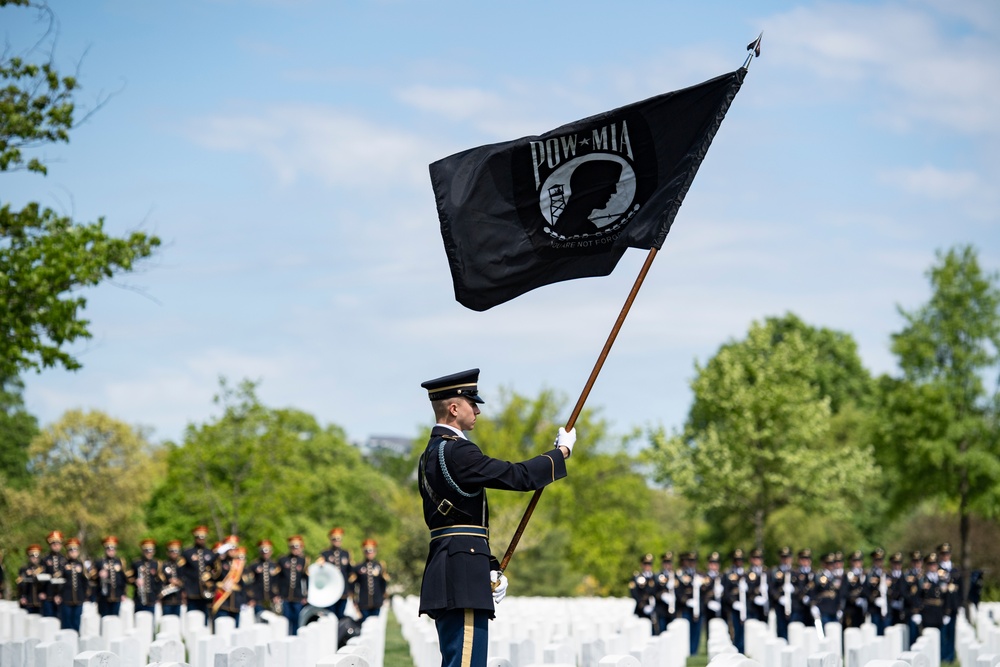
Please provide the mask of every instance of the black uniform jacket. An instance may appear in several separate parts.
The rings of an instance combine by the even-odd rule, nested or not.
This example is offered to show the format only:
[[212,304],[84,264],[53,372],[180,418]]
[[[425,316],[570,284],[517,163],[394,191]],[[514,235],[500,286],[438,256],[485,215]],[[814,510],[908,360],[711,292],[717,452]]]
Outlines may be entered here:
[[[458,436],[450,429],[438,425],[433,428],[418,470],[425,522],[430,529],[454,526],[489,527],[489,511],[484,488],[520,491],[536,490],[566,476],[565,458],[557,448],[522,462],[512,463],[489,457],[475,444]],[[488,538],[474,535],[454,535],[432,539],[423,577],[419,612],[435,618],[438,612],[454,609],[478,609],[493,612],[494,607],[490,582],[490,569],[499,569],[499,562],[491,555]],[[439,446],[443,448],[443,458],[452,483],[446,477],[440,464]]]

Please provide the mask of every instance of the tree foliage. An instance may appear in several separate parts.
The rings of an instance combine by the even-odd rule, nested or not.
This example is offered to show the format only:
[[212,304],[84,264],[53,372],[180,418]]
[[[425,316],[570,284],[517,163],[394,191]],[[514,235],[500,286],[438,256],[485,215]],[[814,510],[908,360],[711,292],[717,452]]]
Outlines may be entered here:
[[[90,337],[89,322],[80,315],[87,301],[77,293],[82,288],[94,286],[119,274],[133,271],[140,260],[151,256],[160,239],[136,230],[119,239],[106,233],[103,218],[91,223],[78,223],[34,202],[18,208],[7,202],[0,202],[0,377],[12,377],[27,369],[39,369],[60,365],[70,370],[80,368],[80,363],[64,349],[69,343]],[[53,142],[68,142],[70,130],[74,128],[76,77],[60,76],[50,59],[39,64],[19,55],[14,57],[5,52],[0,58],[0,172],[22,169],[45,175],[48,167],[37,157],[29,157],[25,151]],[[0,6],[31,7],[25,0],[0,0]],[[52,18],[46,6],[34,8],[49,16],[52,31]]]
[[253,542],[267,537],[279,545],[290,534],[304,534],[309,549],[326,549],[328,529],[338,525],[346,529],[345,547],[357,546],[364,537],[372,536],[392,548],[395,519],[390,511],[397,494],[391,480],[369,467],[337,426],[322,428],[312,416],[297,410],[268,408],[258,400],[255,383],[244,381],[234,388],[223,379],[216,402],[222,409],[221,416],[205,424],[188,426],[183,443],[171,448],[166,458],[168,472],[150,502],[148,515],[160,539],[183,538],[199,523],[207,524],[219,540],[231,533]]
[[4,379],[0,377],[0,486],[11,486],[22,488],[30,484],[32,478],[28,470],[29,448],[32,440],[38,433],[37,419],[26,411],[22,398],[23,384],[18,377]]
[[995,517],[1000,511],[1000,437],[997,427],[997,388],[1000,381],[1000,292],[997,274],[985,274],[980,267],[976,251],[969,245],[938,253],[938,262],[927,272],[933,290],[929,301],[913,311],[899,310],[907,325],[892,337],[892,349],[899,361],[902,378],[880,378],[882,423],[878,433],[878,456],[883,465],[894,474],[890,497],[898,510],[915,502],[933,497],[954,504],[959,516],[963,567],[969,567],[968,554],[970,518],[972,512]]
[[660,480],[673,486],[716,527],[716,544],[734,545],[750,539],[759,547],[775,543],[784,513],[795,510],[823,516],[849,516],[860,503],[876,475],[871,448],[835,428],[839,423],[832,406],[837,405],[841,414],[868,394],[868,376],[857,357],[856,347],[848,335],[810,328],[791,315],[752,324],[745,340],[726,343],[704,367],[696,363],[696,376],[692,383],[694,401],[682,432],[669,436],[662,430],[653,433],[649,456]]
[[3,494],[8,507],[17,508],[16,526],[12,526],[11,536],[20,551],[27,541],[37,542],[50,530],[60,529],[66,535],[79,537],[86,553],[100,553],[100,541],[105,535],[114,534],[126,545],[134,548],[145,531],[143,510],[157,475],[152,446],[140,430],[98,411],[86,412],[75,410],[66,413],[56,422],[48,426],[33,440],[29,452],[29,469],[34,481],[30,489],[5,488]]

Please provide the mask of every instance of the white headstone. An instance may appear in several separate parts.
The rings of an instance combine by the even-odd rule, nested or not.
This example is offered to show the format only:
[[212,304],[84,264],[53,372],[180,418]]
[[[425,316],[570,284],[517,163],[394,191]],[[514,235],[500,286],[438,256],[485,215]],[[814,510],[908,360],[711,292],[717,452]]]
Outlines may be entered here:
[[216,653],[214,663],[214,667],[255,667],[256,663],[256,655],[254,650],[246,647],[235,647],[223,652]]
[[110,640],[109,651],[117,655],[120,660],[120,667],[142,667],[145,663],[142,646],[140,641],[136,636],[129,635],[116,638]]
[[185,651],[183,643],[179,639],[173,638],[166,638],[153,641],[150,646],[149,655],[149,660],[151,663],[174,662],[182,662],[185,658]]
[[45,642],[38,644],[35,648],[35,663],[36,667],[72,667],[74,655],[69,644],[64,642],[55,641],[53,642]]
[[84,651],[75,657],[73,663],[73,667],[120,667],[120,661],[118,656],[112,653],[105,651]]
[[623,654],[610,654],[601,659],[598,663],[599,667],[641,667],[638,660],[634,656]]
[[341,654],[339,653],[322,659],[316,663],[316,667],[370,667],[369,663],[360,655],[352,654]]

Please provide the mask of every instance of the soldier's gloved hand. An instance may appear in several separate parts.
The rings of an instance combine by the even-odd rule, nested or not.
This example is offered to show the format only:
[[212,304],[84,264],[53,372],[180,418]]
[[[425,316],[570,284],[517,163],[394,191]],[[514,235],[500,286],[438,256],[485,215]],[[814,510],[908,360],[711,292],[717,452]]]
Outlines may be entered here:
[[562,446],[567,447],[571,456],[576,439],[576,433],[574,428],[567,432],[564,427],[560,427],[554,445],[557,448]]
[[732,603],[732,608],[736,611],[742,612],[744,610],[743,607],[743,603],[737,601],[737,602]]
[[802,598],[802,601],[803,605],[808,605],[810,601],[810,597],[807,595]]
[[746,580],[741,578],[739,581],[738,586],[739,590],[746,592],[748,591],[748,585],[746,581]]
[[711,600],[707,602],[707,608],[714,612],[721,612],[721,603],[716,600]]
[[843,612],[842,610],[838,610],[836,614],[836,618],[839,622],[841,620],[843,616]]
[[819,620],[821,616],[821,615],[820,611],[818,607],[813,606],[810,609],[811,614],[814,619]]
[[916,625],[921,625],[922,621],[922,616],[919,614],[914,614],[911,618],[912,622]]
[[754,604],[758,605],[759,606],[763,606],[766,604],[767,600],[763,595],[759,595],[754,598]]
[[856,607],[857,606],[863,609],[867,606],[867,600],[863,598],[859,598],[855,600]]
[[694,609],[695,605],[695,601],[693,599],[689,599],[686,601],[686,605],[690,608]]
[[664,603],[669,604],[670,600],[669,594],[665,592],[660,595],[660,598]]
[[789,597],[786,595],[782,595],[784,596],[779,597],[778,601],[781,606],[783,607],[789,604]]
[[655,606],[653,602],[651,602],[643,608],[643,612],[648,615],[653,613],[654,608]]
[[944,616],[943,620],[943,624],[945,625],[949,625],[952,619],[951,620],[951,616]]
[[508,580],[505,575],[504,575],[497,570],[491,570],[490,574],[493,598],[495,604],[499,604],[504,599],[508,585]]
[[903,601],[901,600],[895,600],[891,602],[890,603],[890,607],[893,609],[898,610],[902,610],[903,608]]

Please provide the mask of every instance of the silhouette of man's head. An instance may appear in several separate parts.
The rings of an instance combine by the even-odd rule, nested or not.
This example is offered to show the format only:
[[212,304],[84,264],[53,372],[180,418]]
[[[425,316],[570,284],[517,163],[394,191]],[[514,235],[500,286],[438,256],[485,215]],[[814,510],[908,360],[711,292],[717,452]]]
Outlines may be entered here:
[[582,209],[589,207],[587,214],[596,209],[600,209],[605,207],[617,190],[617,185],[622,172],[622,167],[619,163],[608,160],[593,160],[582,163],[574,172],[570,181],[571,198],[569,203]]

